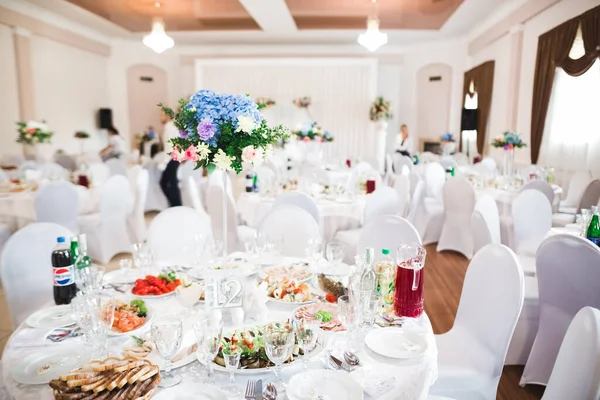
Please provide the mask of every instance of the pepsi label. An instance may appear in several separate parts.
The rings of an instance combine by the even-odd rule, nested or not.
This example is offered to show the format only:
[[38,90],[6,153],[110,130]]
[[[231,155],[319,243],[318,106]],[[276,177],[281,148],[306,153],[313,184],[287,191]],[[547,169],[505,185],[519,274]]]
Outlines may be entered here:
[[56,267],[58,268],[53,267],[53,282],[54,286],[66,286],[70,285],[74,283],[74,276],[73,265],[65,267]]

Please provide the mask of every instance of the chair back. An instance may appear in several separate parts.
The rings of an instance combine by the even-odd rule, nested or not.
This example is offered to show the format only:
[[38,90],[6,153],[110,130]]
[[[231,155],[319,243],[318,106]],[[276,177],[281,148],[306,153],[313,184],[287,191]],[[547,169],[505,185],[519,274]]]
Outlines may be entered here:
[[364,212],[364,221],[365,223],[380,215],[398,215],[399,213],[398,207],[399,201],[398,195],[395,189],[383,186],[378,188],[372,193],[367,196]]
[[590,307],[583,307],[575,316],[570,324],[563,340],[553,369],[543,396],[541,400],[588,399],[600,399],[600,310]]
[[511,338],[522,309],[524,298],[524,278],[522,269],[514,252],[508,247],[498,244],[490,244],[481,249],[471,260],[466,273],[454,325],[449,333],[466,334],[470,343],[464,347],[473,353],[460,355],[469,359],[473,369],[488,376],[497,377],[499,381]]
[[465,177],[459,176],[455,176],[453,177],[449,177],[443,187],[443,197],[445,218],[453,218],[453,217],[467,214],[470,217],[474,211],[476,202],[475,197],[476,197],[474,189],[472,185]]
[[127,168],[124,162],[121,160],[117,158],[111,158],[106,161],[105,162],[106,166],[108,167],[110,171],[110,175],[113,176],[118,175],[127,176]]
[[450,156],[445,156],[441,158],[440,163],[444,168],[446,171],[452,168],[456,169],[458,168],[458,164],[456,160],[455,160]]
[[47,183],[41,186],[35,195],[34,202],[37,222],[50,222],[64,226],[72,232],[78,235],[79,231],[78,217],[79,215],[79,197],[77,187],[71,183],[67,181],[60,180]]
[[397,208],[399,216],[405,217],[408,213],[409,206],[410,202],[410,178],[406,175],[396,175],[394,178],[394,182],[393,187],[396,192],[398,196],[398,208]]
[[419,182],[423,180],[421,176],[415,171],[411,171],[409,175],[410,185],[410,192],[411,200],[414,196],[414,195],[418,182]]
[[145,204],[145,211],[159,211],[168,208],[168,202],[166,197],[160,186],[160,181],[163,171],[161,171],[158,165],[159,161],[155,159],[152,159],[145,162],[142,168],[147,171],[149,180],[147,198]]
[[543,180],[536,179],[530,181],[524,185],[521,189],[521,191],[528,190],[537,190],[543,193],[547,197],[550,204],[552,205],[554,202],[555,193],[554,190],[550,184]]
[[363,227],[360,234],[356,250],[358,254],[364,254],[366,247],[374,247],[376,254],[380,254],[381,249],[385,248],[389,249],[393,258],[397,248],[402,244],[417,243],[421,244],[421,239],[415,227],[407,220],[395,215],[381,215],[370,221]]
[[128,215],[133,208],[134,204],[128,179],[122,175],[113,175],[105,182],[101,188],[100,197],[100,215],[102,220],[120,220],[125,221]]
[[392,157],[393,159],[393,167],[396,174],[401,174],[404,166],[409,170],[409,172],[413,170],[414,164],[412,158],[407,156],[400,153],[394,153]]
[[202,198],[200,194],[200,190],[197,182],[194,176],[190,175],[187,179],[184,184],[185,184],[187,189],[186,191],[188,195],[193,208],[200,213],[204,214],[208,217],[202,201]]
[[147,196],[149,181],[148,171],[141,169],[138,173],[134,188],[134,206],[132,214],[133,218],[133,222],[136,240],[137,242],[141,242],[146,239],[147,234],[147,230],[144,212],[145,212],[145,205]]
[[61,153],[60,154],[56,154],[54,157],[55,162],[67,170],[73,172],[77,169],[77,165],[75,159],[71,156],[67,154]]
[[157,262],[163,265],[182,265],[189,266],[199,259],[198,248],[202,241],[213,238],[210,218],[205,214],[199,213],[193,208],[182,206],[169,208],[159,213],[152,221],[148,230],[148,237],[147,241]]
[[91,177],[92,184],[95,186],[99,186],[106,182],[111,175],[111,172],[108,166],[104,163],[94,163],[89,165],[89,169],[88,170]]
[[492,175],[494,175],[497,169],[497,164],[495,160],[490,157],[486,157],[481,160],[480,165],[485,171],[487,176]]
[[436,162],[433,162],[426,165],[425,170],[426,197],[438,198],[439,200],[442,196],[442,189],[444,185],[446,178],[446,173],[444,168],[441,164]]
[[470,164],[470,162],[469,157],[465,154],[460,152],[453,155],[454,160],[456,161],[459,166],[465,166]]
[[416,186],[414,193],[411,200],[408,217],[409,222],[413,223],[414,225],[415,221],[419,206],[421,205],[424,199],[425,195],[425,184],[423,181],[419,181]]
[[0,260],[0,277],[14,328],[18,327],[29,315],[53,300],[53,280],[51,259],[50,255],[56,245],[56,237],[63,236],[68,241],[74,234],[66,227],[53,223],[44,222],[30,224],[13,234],[4,246]]
[[586,188],[592,179],[592,178],[588,170],[581,170],[575,172],[570,178],[568,188],[565,199],[563,201],[567,204],[575,206],[579,203],[581,199]]
[[316,202],[312,197],[307,194],[303,192],[295,191],[289,191],[281,194],[276,197],[273,207],[274,208],[281,206],[291,205],[299,207],[303,209],[309,213],[315,220],[320,225],[320,214],[318,206]]
[[263,192],[270,189],[275,185],[276,181],[276,174],[275,170],[274,170],[269,167],[265,165],[254,167],[254,171],[257,176],[259,191]]
[[600,280],[600,248],[583,238],[566,234],[559,234],[550,237],[543,241],[539,247],[536,257],[536,262],[539,297],[539,327],[522,376],[522,383],[532,383],[547,384],[564,336],[573,318],[580,309],[586,306],[600,308],[600,292],[597,285]]
[[482,214],[476,210],[473,214],[471,220],[471,230],[473,238],[473,253],[476,254],[479,250],[487,245],[495,243],[492,237],[492,234],[486,221]]
[[598,205],[600,198],[600,179],[593,179],[588,185],[584,191],[582,196],[578,207],[577,212],[578,213],[583,209],[589,209],[591,206]]
[[52,162],[44,164],[41,170],[42,178],[49,179],[68,179],[70,174],[68,170],[67,170],[57,163]]
[[280,237],[283,239],[281,251],[281,255],[292,257],[304,257],[307,244],[310,239],[315,239],[320,236],[319,227],[313,216],[302,208],[291,205],[286,205],[273,208],[262,221],[258,230],[269,237]]
[[514,200],[512,206],[512,210],[514,233],[513,248],[518,249],[524,243],[540,243],[545,237],[549,231],[552,225],[552,208],[547,198],[542,192],[535,190],[526,190],[519,193]]
[[477,201],[475,205],[475,211],[479,212],[483,218],[491,236],[491,243],[501,244],[500,216],[497,204],[493,197],[489,195],[482,195]]

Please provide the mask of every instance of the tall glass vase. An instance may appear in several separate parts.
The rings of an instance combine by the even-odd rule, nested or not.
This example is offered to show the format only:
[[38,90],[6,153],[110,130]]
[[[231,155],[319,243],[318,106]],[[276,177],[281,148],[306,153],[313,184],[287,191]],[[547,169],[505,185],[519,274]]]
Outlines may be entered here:
[[514,149],[507,149],[509,150],[504,150],[503,169],[503,176],[508,178],[512,178],[514,175]]
[[223,240],[223,255],[224,259],[223,262],[226,263],[228,252],[228,225],[227,221],[228,211],[228,202],[227,195],[228,197],[227,188],[227,171],[222,171],[223,182],[222,203],[223,201],[222,208],[222,218],[223,226],[222,224]]

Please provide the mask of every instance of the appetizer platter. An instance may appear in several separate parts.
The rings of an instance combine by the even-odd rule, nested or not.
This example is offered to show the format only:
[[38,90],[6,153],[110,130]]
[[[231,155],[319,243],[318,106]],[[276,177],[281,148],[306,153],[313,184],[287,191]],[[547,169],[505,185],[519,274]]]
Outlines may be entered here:
[[313,275],[310,271],[307,264],[303,263],[298,263],[290,266],[282,266],[267,268],[260,272],[259,277],[264,280],[269,279],[270,282],[280,281],[287,278],[287,279],[296,281],[301,282],[305,282],[310,280]]
[[277,280],[271,281],[268,276],[261,284],[267,287],[267,296],[270,301],[282,303],[300,305],[315,302],[317,299],[315,295],[311,293],[311,289],[306,283],[302,283],[286,278],[280,281]]
[[320,327],[323,331],[336,332],[346,331],[338,317],[336,304],[326,303],[320,302],[301,306],[294,311],[294,316],[301,319],[308,321],[316,319],[316,315],[322,321]]
[[135,299],[127,303],[122,301],[116,300],[113,325],[109,334],[113,336],[128,334],[137,331],[147,325],[152,320],[153,314],[150,307],[141,299]]
[[161,274],[157,276],[148,275],[143,279],[137,279],[131,291],[132,294],[137,297],[148,298],[155,298],[164,297],[172,294],[177,287],[181,285],[181,280],[177,278],[176,272],[170,272],[165,274]]

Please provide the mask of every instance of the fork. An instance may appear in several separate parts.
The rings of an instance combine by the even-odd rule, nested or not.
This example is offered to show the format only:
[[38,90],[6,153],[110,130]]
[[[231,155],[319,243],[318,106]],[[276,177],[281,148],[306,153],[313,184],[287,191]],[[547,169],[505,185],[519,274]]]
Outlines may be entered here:
[[256,380],[248,380],[244,396],[245,399],[255,399],[254,393],[255,393]]

